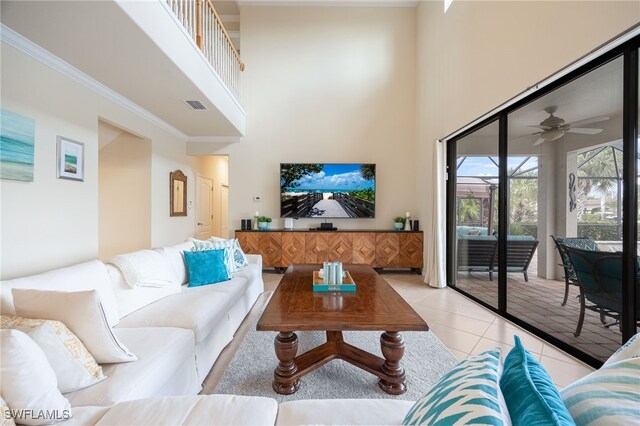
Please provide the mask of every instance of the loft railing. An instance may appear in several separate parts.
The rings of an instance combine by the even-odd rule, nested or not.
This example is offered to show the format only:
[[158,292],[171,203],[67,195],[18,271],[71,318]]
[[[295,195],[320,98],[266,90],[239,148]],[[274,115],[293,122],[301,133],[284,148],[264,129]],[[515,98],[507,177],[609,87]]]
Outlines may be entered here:
[[238,101],[241,99],[241,73],[245,67],[238,52],[235,48],[214,7],[211,0],[166,0],[171,9],[186,30],[192,37],[216,72]]

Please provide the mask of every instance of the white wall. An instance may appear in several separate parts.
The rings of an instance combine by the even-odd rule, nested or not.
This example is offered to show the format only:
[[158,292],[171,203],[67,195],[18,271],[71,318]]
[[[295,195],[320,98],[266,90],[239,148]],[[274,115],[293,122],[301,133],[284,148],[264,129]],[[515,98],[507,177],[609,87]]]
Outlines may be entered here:
[[[151,142],[123,131],[120,135],[99,150],[99,215],[99,258],[107,262],[112,256],[150,247],[151,243]],[[108,124],[99,122],[99,134],[103,133],[102,128]],[[103,142],[99,136],[99,145]]]
[[[419,2],[417,13],[417,72],[418,76],[416,174],[417,189],[421,219],[425,220],[432,214],[427,203],[431,199],[433,162],[432,147],[435,140],[449,134],[523,91],[528,87],[566,66],[640,21],[640,2],[615,1],[553,2],[455,1],[444,15],[441,2]],[[434,270],[433,265],[427,264],[427,276]],[[425,241],[430,241],[431,235],[425,234]]]
[[[179,168],[188,175],[190,200],[194,192],[196,159],[186,156],[185,143],[146,121],[10,46],[2,43],[1,60],[2,108],[33,118],[36,122],[35,141],[35,175],[32,184],[0,180],[1,202],[1,278],[6,279],[68,265],[98,257],[98,121],[102,119],[151,140],[151,245],[156,246],[177,243],[192,235],[194,230],[194,219],[191,209],[187,218],[169,218],[169,172]],[[57,134],[85,143],[85,182],[57,179],[55,167]]]
[[[279,163],[284,162],[368,162],[377,164],[377,198],[375,219],[332,220],[340,228],[373,228],[392,229],[392,217],[416,210],[414,168],[415,128],[415,10],[410,8],[241,7],[242,57],[247,66],[243,76],[243,104],[248,116],[246,136],[240,143],[223,147],[204,144],[190,144],[189,153],[229,153],[230,213],[231,229],[238,229],[241,218],[251,218],[256,210],[275,219],[272,227],[283,227],[279,210]],[[297,228],[307,228],[320,220],[305,219],[294,222]],[[263,202],[253,203],[255,195],[261,195]]]

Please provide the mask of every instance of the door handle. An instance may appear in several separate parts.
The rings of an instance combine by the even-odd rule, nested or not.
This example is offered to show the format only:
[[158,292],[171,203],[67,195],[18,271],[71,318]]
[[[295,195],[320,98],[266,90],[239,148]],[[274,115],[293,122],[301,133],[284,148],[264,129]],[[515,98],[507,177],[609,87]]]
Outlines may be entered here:
[[204,224],[199,222],[197,224],[198,226],[202,226]]

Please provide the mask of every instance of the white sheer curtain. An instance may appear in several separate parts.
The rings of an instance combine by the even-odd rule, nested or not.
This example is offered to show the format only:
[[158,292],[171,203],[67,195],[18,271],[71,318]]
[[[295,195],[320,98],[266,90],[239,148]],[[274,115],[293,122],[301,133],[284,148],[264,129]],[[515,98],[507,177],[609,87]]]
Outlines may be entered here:
[[432,168],[432,181],[434,184],[431,194],[430,204],[432,208],[431,214],[428,218],[427,228],[431,241],[427,246],[427,260],[425,278],[425,282],[433,287],[440,288],[446,287],[446,272],[445,268],[446,256],[446,235],[445,231],[446,227],[445,217],[446,207],[445,172],[446,168],[445,159],[445,143],[436,140],[433,145]]

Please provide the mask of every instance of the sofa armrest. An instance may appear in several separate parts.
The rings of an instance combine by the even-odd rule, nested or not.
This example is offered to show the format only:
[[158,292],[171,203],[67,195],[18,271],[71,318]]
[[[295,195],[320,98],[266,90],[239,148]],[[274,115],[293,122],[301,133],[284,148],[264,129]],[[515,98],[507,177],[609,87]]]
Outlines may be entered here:
[[260,268],[261,271],[262,267],[262,257],[261,255],[253,254],[245,254],[245,255],[247,258],[248,263],[253,264],[257,264]]

